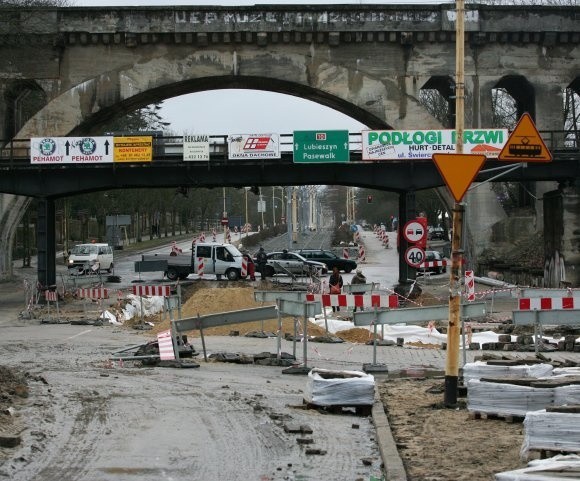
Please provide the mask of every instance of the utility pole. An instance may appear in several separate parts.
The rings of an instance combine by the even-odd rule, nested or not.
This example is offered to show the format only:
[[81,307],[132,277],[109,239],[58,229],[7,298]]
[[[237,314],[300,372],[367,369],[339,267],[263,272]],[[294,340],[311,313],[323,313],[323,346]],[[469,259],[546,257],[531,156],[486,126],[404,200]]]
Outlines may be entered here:
[[[445,375],[445,383],[444,404],[448,407],[455,407],[457,403],[457,394],[459,371],[459,354],[461,323],[460,313],[461,305],[461,295],[460,272],[463,258],[462,241],[462,236],[464,205],[456,201],[453,208],[453,231],[451,251],[452,259],[450,277],[449,320],[447,339],[447,353]],[[456,135],[456,154],[463,154],[464,114],[464,0],[456,0],[456,117],[455,121]]]
[[292,187],[288,186],[286,189],[286,199],[287,203],[286,214],[287,229],[288,243],[288,250],[292,250],[293,230],[292,205],[291,198]]
[[[223,212],[222,219],[227,219],[226,202],[226,189],[227,188],[223,187]],[[224,223],[223,227],[224,233],[224,238],[223,242],[226,243],[227,241],[227,232],[228,224]]]
[[293,188],[292,197],[292,227],[293,225],[292,234],[292,243],[296,243],[298,239],[297,224],[298,224],[297,207],[297,190]]
[[276,225],[275,210],[275,187],[272,187],[272,213],[273,227],[277,226]]

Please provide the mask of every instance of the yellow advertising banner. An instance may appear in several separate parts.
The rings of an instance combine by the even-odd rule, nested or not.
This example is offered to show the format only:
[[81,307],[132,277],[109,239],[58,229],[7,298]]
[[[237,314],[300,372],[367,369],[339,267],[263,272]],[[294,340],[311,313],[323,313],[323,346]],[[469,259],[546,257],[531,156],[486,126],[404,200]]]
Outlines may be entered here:
[[114,162],[152,162],[153,153],[152,136],[132,136],[130,137],[114,137]]

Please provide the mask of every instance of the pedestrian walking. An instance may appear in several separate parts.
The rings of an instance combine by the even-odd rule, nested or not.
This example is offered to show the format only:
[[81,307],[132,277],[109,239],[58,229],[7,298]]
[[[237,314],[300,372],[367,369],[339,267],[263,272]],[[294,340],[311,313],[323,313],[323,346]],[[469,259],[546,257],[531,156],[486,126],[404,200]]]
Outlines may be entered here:
[[[357,269],[356,272],[355,276],[353,277],[351,281],[351,285],[362,284],[366,284],[367,281],[361,269]],[[353,294],[356,295],[364,294],[364,292],[354,292],[353,290]],[[353,310],[355,313],[357,309],[356,305]],[[363,309],[361,306],[360,310],[363,311]]]
[[267,277],[265,276],[267,261],[267,255],[263,247],[260,247],[260,248],[256,256],[257,269],[260,273],[263,280]]
[[[343,279],[339,272],[338,267],[334,266],[332,272],[332,273],[329,279],[330,294],[341,294],[343,285]],[[333,306],[332,308],[333,312],[340,311],[340,306]]]

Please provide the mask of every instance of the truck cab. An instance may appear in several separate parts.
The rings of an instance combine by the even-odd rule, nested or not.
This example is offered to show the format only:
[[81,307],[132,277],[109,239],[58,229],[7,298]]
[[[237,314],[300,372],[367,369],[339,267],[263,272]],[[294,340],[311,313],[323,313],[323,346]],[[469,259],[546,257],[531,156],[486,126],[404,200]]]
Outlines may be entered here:
[[199,259],[203,259],[204,263],[204,274],[215,274],[219,280],[223,274],[229,280],[236,280],[241,277],[242,257],[242,253],[234,246],[230,244],[206,243],[196,244],[192,251],[192,265],[195,266],[195,273],[198,273]]

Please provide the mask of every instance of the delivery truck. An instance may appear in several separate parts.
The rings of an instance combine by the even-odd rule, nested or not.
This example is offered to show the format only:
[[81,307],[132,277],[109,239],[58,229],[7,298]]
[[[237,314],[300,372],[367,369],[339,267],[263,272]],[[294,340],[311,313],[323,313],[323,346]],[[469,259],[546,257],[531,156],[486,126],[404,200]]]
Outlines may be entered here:
[[191,274],[199,274],[200,265],[203,264],[203,275],[214,274],[219,280],[223,275],[229,280],[235,281],[242,277],[242,265],[243,255],[236,247],[230,244],[210,243],[196,243],[192,248],[191,253],[179,253],[175,250],[170,254],[143,255],[140,267],[143,271],[149,270],[146,267],[148,263],[159,265],[165,265],[165,263],[160,263],[157,261],[166,261],[165,274],[169,280],[174,281],[180,279],[185,279]]

